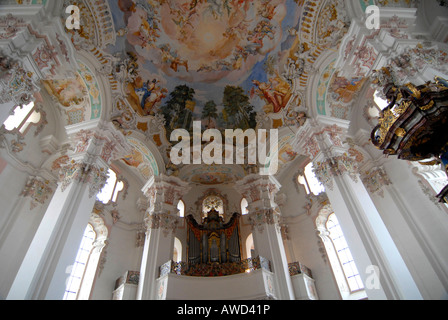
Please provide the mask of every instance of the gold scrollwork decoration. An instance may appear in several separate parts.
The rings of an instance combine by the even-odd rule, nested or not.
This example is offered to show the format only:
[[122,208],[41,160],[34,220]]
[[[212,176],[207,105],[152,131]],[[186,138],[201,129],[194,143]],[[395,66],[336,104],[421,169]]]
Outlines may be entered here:
[[403,137],[407,134],[406,130],[402,128],[398,128],[395,132],[395,134],[399,137]]
[[434,100],[431,100],[428,104],[424,106],[420,106],[420,109],[424,111],[426,111],[434,107],[435,103]]

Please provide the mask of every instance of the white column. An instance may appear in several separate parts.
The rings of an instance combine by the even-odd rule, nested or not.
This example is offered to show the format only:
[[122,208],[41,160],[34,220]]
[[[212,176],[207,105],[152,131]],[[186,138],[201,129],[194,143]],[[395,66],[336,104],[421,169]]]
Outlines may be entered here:
[[279,223],[280,211],[274,200],[275,195],[281,187],[278,182],[273,176],[261,176],[256,174],[252,174],[237,182],[237,189],[248,201],[249,218],[252,226],[255,254],[270,260],[272,270],[274,274],[277,299],[284,300],[294,300],[295,298],[290,275],[289,274],[288,264]]
[[[372,200],[368,192],[359,177],[355,161],[345,154],[333,157],[322,162],[315,162],[316,174],[325,185],[328,197],[338,219],[364,284],[369,299],[422,299],[421,295],[411,275]],[[379,274],[373,274],[372,267],[378,268]],[[377,280],[382,285],[376,286]]]
[[98,182],[95,186],[93,179],[105,182],[107,169],[92,166],[88,172],[87,164],[75,163],[74,167],[66,168],[67,172],[73,173],[71,177],[66,176],[66,179],[71,179],[70,184],[66,186],[67,180],[60,183],[50,203],[23,261],[7,297],[7,299],[21,300],[26,299],[62,299],[65,289],[66,278],[70,275],[67,268],[73,264],[85,228],[89,220],[96,198],[96,194],[103,184]]
[[177,203],[182,196],[188,191],[188,184],[178,178],[162,175],[151,178],[142,190],[149,199],[150,204],[145,216],[146,228],[146,236],[140,273],[140,280],[137,293],[137,300],[156,300],[156,281],[159,275],[159,269],[161,265],[173,259],[174,241],[174,235],[177,224]]
[[3,124],[13,112],[15,108],[15,103],[12,101],[11,101],[4,103],[0,103],[0,126],[3,125]]
[[11,211],[6,218],[4,223],[0,228],[0,255],[2,258],[0,261],[0,269],[2,269],[3,280],[0,284],[0,292],[6,296],[15,277],[25,254],[28,246],[32,239],[34,233],[38,226],[56,188],[56,184],[37,176],[30,176],[27,181],[25,187],[20,195],[17,199]]
[[[84,125],[91,125],[89,130],[83,129],[72,134],[74,149],[70,163],[61,169],[58,187],[50,203],[29,247],[6,299],[20,300],[27,299],[62,299],[65,289],[66,280],[69,275],[68,267],[73,265],[84,231],[89,221],[96,199],[96,195],[103,186],[107,179],[108,163],[126,151],[122,143],[125,139],[109,125],[96,123]],[[71,133],[70,127],[67,133]]]
[[[447,281],[445,263],[438,258],[447,256],[448,249],[443,245],[446,238],[446,223],[447,219],[446,212],[430,201],[419,187],[417,178],[411,171],[410,167],[403,161],[390,158],[382,167],[374,168],[362,173],[364,182],[377,208],[411,273],[424,299],[438,299],[445,298],[447,293]],[[427,237],[431,234],[438,234],[437,240],[441,245],[434,247]],[[409,198],[405,199],[400,191],[404,191]],[[387,167],[389,174],[385,173]],[[435,193],[431,196],[435,198]],[[432,229],[427,230],[428,226]]]

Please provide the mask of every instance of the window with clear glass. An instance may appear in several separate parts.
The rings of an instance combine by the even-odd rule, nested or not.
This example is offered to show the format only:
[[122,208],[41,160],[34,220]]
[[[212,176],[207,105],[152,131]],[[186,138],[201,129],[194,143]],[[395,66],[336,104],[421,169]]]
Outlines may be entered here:
[[374,98],[374,102],[373,104],[369,104],[366,110],[368,118],[370,119],[374,119],[379,117],[381,111],[388,107],[389,103],[386,99],[382,97],[382,96],[378,90],[376,90],[373,97]]
[[33,101],[27,105],[22,106],[18,106],[14,109],[14,113],[8,117],[4,123],[5,129],[9,131],[17,130],[23,135],[31,124],[38,124],[41,120],[41,114],[35,110],[35,106]]
[[327,223],[327,228],[330,234],[330,237],[332,241],[343,269],[344,274],[351,291],[352,292],[358,291],[364,289],[364,286],[353,258],[337,218],[334,213],[329,216]]
[[182,244],[180,240],[176,237],[175,236],[174,242],[173,257],[173,261],[176,262],[181,262],[182,260]]
[[177,208],[179,211],[179,215],[180,217],[184,217],[185,215],[185,205],[183,201],[181,200],[179,200],[177,207]]
[[92,250],[96,235],[90,223],[85,230],[78,252],[69,277],[67,282],[66,287],[65,293],[63,299],[66,300],[76,300],[77,298],[86,269],[90,254]]
[[214,210],[216,210],[222,217],[224,214],[224,203],[222,199],[218,196],[212,195],[210,195],[203,200],[202,208],[203,212],[203,216],[206,217],[209,211]]
[[241,214],[244,215],[248,214],[249,213],[248,208],[248,203],[246,199],[247,198],[243,198],[241,201]]
[[314,195],[318,195],[323,192],[325,192],[325,188],[319,181],[315,175],[313,168],[313,163],[311,162],[305,167],[304,172],[304,174],[297,177],[297,182],[302,185],[303,185],[307,194],[309,194],[313,193]]
[[117,175],[112,169],[109,169],[108,174],[108,178],[105,185],[101,191],[97,196],[97,200],[101,201],[102,203],[106,204],[110,202],[115,202],[117,201],[118,193],[124,189],[124,185],[123,181],[118,180]]

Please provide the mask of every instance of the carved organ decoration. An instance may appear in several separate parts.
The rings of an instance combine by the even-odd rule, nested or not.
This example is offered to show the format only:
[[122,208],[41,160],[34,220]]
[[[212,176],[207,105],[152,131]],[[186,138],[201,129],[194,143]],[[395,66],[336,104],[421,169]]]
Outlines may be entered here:
[[[386,68],[378,72],[385,75],[379,82],[383,87],[383,93],[390,103],[380,114],[379,123],[371,133],[371,139],[374,145],[386,155],[396,155],[400,159],[410,161],[431,161],[427,164],[441,163],[446,171],[448,163],[448,133],[446,129],[448,124],[448,82],[441,78],[436,78],[434,82],[429,82],[418,87],[410,83],[403,86],[396,86],[388,76],[389,72]],[[448,186],[446,186],[438,196],[441,202],[448,203]]]
[[204,218],[203,224],[199,225],[192,215],[187,216],[187,222],[188,230],[187,234],[188,248],[188,266],[203,264],[226,263],[241,262],[241,249],[239,223],[240,217],[240,213],[234,213],[229,221],[225,224],[223,219],[216,210],[212,209],[208,213],[206,218]]

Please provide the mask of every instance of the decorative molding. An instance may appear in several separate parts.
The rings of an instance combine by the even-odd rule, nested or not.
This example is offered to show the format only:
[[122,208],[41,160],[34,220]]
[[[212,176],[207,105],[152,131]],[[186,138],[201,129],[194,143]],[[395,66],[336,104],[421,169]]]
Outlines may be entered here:
[[316,122],[312,126],[310,121],[308,121],[303,130],[298,131],[294,139],[293,145],[294,151],[307,156],[311,159],[315,159],[326,149],[343,148],[344,136],[346,132],[346,129],[340,125],[336,124],[321,125],[320,123]]
[[94,128],[89,128],[88,125],[69,127],[69,132],[71,143],[71,149],[73,156],[77,157],[84,154],[95,157],[102,160],[107,165],[114,160],[124,157],[131,149],[123,135],[115,129],[111,123],[97,122],[93,121]]
[[261,233],[264,231],[265,225],[273,225],[277,226],[277,231],[281,231],[280,218],[278,212],[271,208],[269,209],[265,209],[249,213],[249,220],[251,227],[252,231],[257,231]]
[[139,228],[136,233],[136,236],[135,247],[139,248],[144,246],[146,238],[146,233],[145,224],[141,224]]
[[176,177],[172,176],[161,175],[159,176],[153,176],[142,189],[143,193],[149,200],[149,210],[156,213],[170,211],[173,215],[177,210],[177,203],[190,188],[191,187],[187,183]]
[[392,184],[386,172],[381,168],[374,168],[369,170],[361,172],[361,179],[363,183],[369,192],[373,194],[377,194],[383,198],[384,196],[383,186],[387,186]]
[[113,224],[115,224],[119,221],[121,217],[118,210],[116,209],[114,209],[110,211],[110,214],[112,218],[113,222]]
[[354,182],[358,182],[358,177],[359,171],[357,162],[346,153],[345,154],[338,156],[333,157],[323,161],[319,161],[314,163],[314,172],[319,181],[332,191],[334,187],[333,182],[333,178],[347,173]]
[[[167,236],[170,232],[174,233],[178,225],[177,212],[177,204],[181,197],[191,188],[187,183],[176,177],[172,176],[161,175],[159,176],[153,176],[143,188],[142,190],[144,194],[148,199],[149,205],[144,220],[145,225],[147,229],[163,229],[164,236]],[[144,208],[147,205],[143,205]]]
[[34,100],[34,94],[40,90],[33,77],[33,73],[24,69],[22,63],[13,60],[2,53],[0,53],[0,104],[4,104],[9,102],[13,102],[14,106],[22,106],[28,104]]
[[89,185],[89,198],[95,196],[104,186],[108,178],[106,169],[97,165],[79,162],[72,160],[69,164],[62,167],[59,173],[59,181],[61,184],[61,190],[64,192],[69,185],[73,182],[77,182]]
[[146,225],[147,229],[151,229],[155,230],[160,229],[162,230],[165,237],[170,233],[174,234],[178,224],[178,220],[176,216],[174,216],[169,212],[162,212],[164,213],[152,214],[148,214],[144,220]]
[[31,176],[26,183],[25,187],[20,195],[24,197],[30,198],[31,202],[30,206],[30,210],[32,210],[38,205],[44,205],[47,200],[52,196],[54,191],[52,185],[51,181],[35,176]]

